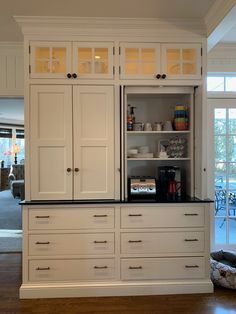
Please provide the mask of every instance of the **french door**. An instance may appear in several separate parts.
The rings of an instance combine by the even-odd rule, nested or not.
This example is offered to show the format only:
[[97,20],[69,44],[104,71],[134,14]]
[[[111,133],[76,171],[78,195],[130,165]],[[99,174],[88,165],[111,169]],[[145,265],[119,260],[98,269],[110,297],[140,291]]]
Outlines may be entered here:
[[236,249],[236,99],[223,99],[209,99],[208,102],[210,113],[210,120],[212,123],[210,141],[209,143],[212,151],[212,158],[209,158],[211,161],[213,193],[212,194],[215,200],[214,221],[214,248]]

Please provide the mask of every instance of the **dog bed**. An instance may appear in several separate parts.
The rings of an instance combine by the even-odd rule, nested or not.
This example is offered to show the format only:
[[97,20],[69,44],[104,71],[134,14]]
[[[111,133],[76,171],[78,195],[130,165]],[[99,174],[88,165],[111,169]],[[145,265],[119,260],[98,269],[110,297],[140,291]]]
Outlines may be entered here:
[[220,250],[220,251],[213,252],[210,254],[211,256],[210,262],[211,266],[211,279],[214,284],[217,285],[232,289],[236,289],[236,252],[233,252]]

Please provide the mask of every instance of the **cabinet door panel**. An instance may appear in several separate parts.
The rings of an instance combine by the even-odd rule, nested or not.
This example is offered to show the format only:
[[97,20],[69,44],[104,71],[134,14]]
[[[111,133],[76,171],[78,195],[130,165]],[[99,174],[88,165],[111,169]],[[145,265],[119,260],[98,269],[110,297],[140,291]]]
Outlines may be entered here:
[[30,119],[31,117],[30,130],[31,137],[30,144],[31,161],[30,166],[31,194],[32,199],[72,199],[72,172],[67,172],[67,168],[72,168],[72,131],[71,127],[72,111],[72,91],[70,86],[41,86],[31,86],[31,108]]
[[114,111],[113,90],[113,86],[81,86],[79,87],[74,87],[74,105],[73,109],[74,123],[74,167],[80,170],[74,174],[74,199],[103,199],[114,198]]

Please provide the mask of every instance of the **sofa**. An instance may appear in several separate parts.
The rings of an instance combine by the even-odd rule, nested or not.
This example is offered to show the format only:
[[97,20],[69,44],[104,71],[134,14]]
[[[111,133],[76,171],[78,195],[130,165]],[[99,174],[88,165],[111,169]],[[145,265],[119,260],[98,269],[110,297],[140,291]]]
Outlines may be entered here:
[[24,200],[25,196],[24,189],[24,164],[13,164],[11,167],[9,175],[9,183],[12,194],[14,198],[19,198],[22,200]]

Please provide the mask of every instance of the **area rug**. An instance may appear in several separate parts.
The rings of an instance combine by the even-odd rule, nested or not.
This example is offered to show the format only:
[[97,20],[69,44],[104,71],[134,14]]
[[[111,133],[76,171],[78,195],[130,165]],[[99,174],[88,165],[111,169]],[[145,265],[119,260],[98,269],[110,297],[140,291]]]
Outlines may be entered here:
[[4,229],[0,230],[0,253],[11,252],[21,252],[22,250],[22,230],[11,230]]

